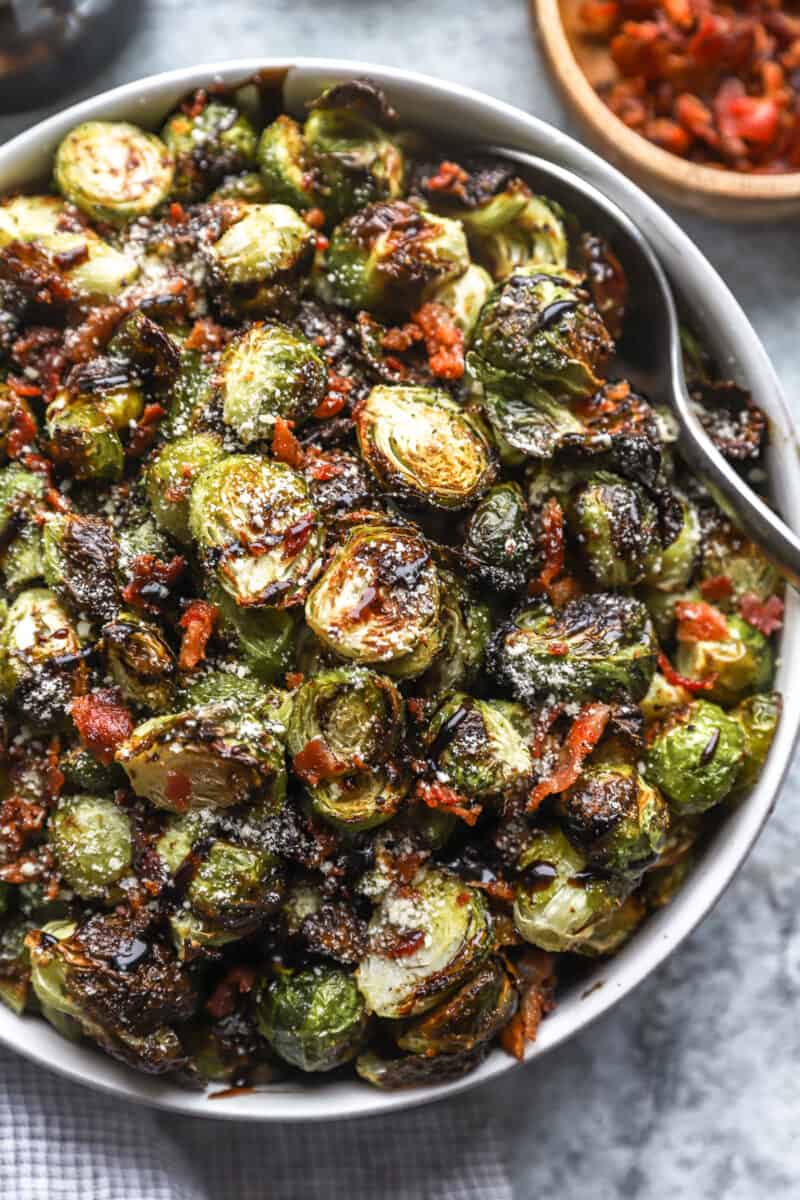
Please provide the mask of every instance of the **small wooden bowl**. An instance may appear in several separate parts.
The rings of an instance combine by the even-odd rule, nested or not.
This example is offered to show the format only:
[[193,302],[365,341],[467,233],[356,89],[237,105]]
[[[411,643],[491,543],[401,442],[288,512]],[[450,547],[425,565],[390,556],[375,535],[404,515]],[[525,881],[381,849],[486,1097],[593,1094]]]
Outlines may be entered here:
[[705,215],[734,221],[777,220],[800,214],[800,171],[779,175],[748,175],[691,163],[656,146],[632,130],[611,112],[595,89],[615,81],[618,76],[606,43],[581,33],[578,12],[582,0],[530,0],[547,60],[564,94],[587,129],[593,142],[606,158],[646,190],[657,194],[668,202],[690,208]]

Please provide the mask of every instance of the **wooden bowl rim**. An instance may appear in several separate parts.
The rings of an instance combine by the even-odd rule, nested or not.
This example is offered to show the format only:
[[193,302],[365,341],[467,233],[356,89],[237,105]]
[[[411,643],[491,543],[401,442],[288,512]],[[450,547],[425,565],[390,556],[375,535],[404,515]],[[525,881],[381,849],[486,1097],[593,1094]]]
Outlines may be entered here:
[[742,174],[692,163],[653,144],[624,124],[608,107],[590,83],[575,55],[562,18],[559,0],[531,0],[541,40],[551,67],[559,83],[584,120],[602,142],[613,147],[617,157],[632,160],[646,173],[656,176],[672,193],[682,188],[711,197],[735,200],[770,201],[800,199],[800,171],[771,175]]

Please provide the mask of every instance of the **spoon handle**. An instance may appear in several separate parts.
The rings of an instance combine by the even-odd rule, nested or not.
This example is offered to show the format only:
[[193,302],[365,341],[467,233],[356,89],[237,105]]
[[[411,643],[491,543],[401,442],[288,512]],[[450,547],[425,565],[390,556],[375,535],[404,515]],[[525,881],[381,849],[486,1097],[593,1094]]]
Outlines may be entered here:
[[676,397],[676,408],[682,417],[678,443],[682,458],[694,473],[702,479],[713,493],[716,501],[739,527],[762,548],[765,553],[795,589],[800,590],[800,538],[777,515],[743,480],[712,443],[692,409],[687,396],[676,379],[675,385]]

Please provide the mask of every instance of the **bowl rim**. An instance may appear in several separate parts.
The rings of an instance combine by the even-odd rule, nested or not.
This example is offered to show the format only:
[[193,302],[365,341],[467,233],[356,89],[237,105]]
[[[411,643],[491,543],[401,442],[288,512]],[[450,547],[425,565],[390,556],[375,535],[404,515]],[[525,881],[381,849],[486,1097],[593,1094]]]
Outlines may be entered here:
[[[365,74],[386,88],[408,123],[457,137],[456,129],[469,128],[471,141],[502,144],[539,154],[579,173],[621,205],[651,240],[681,296],[704,327],[723,365],[738,372],[770,417],[773,437],[767,462],[785,516],[795,528],[800,527],[800,458],[793,424],[773,366],[746,316],[718,274],[674,220],[630,180],[567,134],[513,106],[467,87],[416,72],[348,59],[262,56],[178,68],[131,82],[81,101],[18,135],[0,149],[0,196],[35,179],[65,131],[88,118],[146,120],[156,113],[163,116],[181,95],[212,80],[237,84],[262,71],[281,79],[284,108],[297,111],[327,83]],[[711,910],[746,858],[776,802],[800,729],[800,686],[792,683],[789,666],[800,653],[800,597],[789,591],[777,683],[784,695],[784,711],[769,758],[755,788],[727,817],[704,856],[670,905],[654,915],[626,947],[590,972],[580,995],[570,992],[542,1026],[537,1041],[527,1048],[525,1063],[531,1063],[601,1017],[659,966]],[[40,1065],[105,1092],[170,1111],[209,1118],[269,1122],[317,1121],[380,1115],[453,1096],[518,1067],[497,1047],[472,1074],[455,1082],[397,1092],[381,1092],[360,1081],[312,1080],[304,1086],[277,1085],[210,1104],[206,1092],[189,1092],[166,1081],[139,1075],[85,1044],[68,1043],[38,1017],[19,1017],[0,1005],[0,1041]]]
[[655,177],[663,189],[673,197],[683,188],[709,199],[730,201],[745,205],[784,204],[795,201],[800,205],[800,170],[775,174],[749,174],[717,169],[683,159],[652,143],[626,125],[604,102],[587,77],[577,56],[563,17],[560,0],[531,0],[540,36],[549,64],[559,86],[593,134],[605,147],[613,147],[614,156],[635,165],[640,172]]

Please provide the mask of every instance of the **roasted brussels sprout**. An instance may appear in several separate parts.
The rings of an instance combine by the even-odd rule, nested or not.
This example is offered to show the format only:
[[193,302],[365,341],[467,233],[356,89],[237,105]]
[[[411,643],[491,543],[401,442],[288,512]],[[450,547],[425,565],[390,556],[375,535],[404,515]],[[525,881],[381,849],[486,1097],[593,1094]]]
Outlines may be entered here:
[[212,281],[218,290],[225,293],[228,303],[254,315],[265,315],[281,307],[281,288],[297,276],[310,262],[314,248],[314,233],[292,208],[282,204],[239,204],[235,221],[208,250]]
[[745,750],[745,737],[740,724],[717,705],[704,700],[695,700],[681,709],[676,709],[651,731],[648,748],[645,774],[648,780],[663,791],[675,813],[679,815],[702,812],[720,803],[734,787],[741,769]]
[[232,636],[241,651],[247,667],[262,683],[273,684],[282,673],[290,668],[293,656],[296,622],[290,611],[278,608],[241,608],[233,598],[219,588],[214,588],[211,593],[214,602],[220,610],[224,632]]
[[94,916],[78,927],[74,922],[55,922],[28,935],[32,969],[31,981],[44,1015],[62,1029],[61,1019],[66,1018],[73,1028],[94,1040],[111,1055],[143,1071],[156,1074],[176,1069],[184,1063],[184,1054],[172,1023],[192,1015],[197,998],[188,976],[163,944],[133,928],[126,917],[113,915]]
[[210,574],[241,608],[275,605],[286,606],[302,601],[306,588],[321,566],[322,532],[303,477],[285,464],[250,455],[226,456],[202,470],[192,485],[189,510],[189,528]]
[[225,455],[221,439],[210,432],[183,435],[161,446],[152,457],[147,469],[146,480],[147,499],[159,528],[181,543],[188,543],[192,540],[189,528],[189,502],[193,481],[200,472]]
[[191,958],[199,950],[218,947],[252,933],[279,904],[282,890],[282,875],[278,859],[267,851],[254,849],[226,841],[214,840],[200,859],[186,891],[186,903],[169,919],[179,958]]
[[54,457],[80,480],[115,481],[121,478],[124,468],[124,450],[120,437],[108,416],[90,400],[70,400],[66,393],[61,393],[48,407],[46,415],[47,432]]
[[175,172],[172,194],[181,199],[199,199],[226,174],[242,170],[254,164],[256,155],[257,134],[249,118],[231,104],[215,99],[206,100],[200,104],[193,105],[188,113],[182,110],[170,115],[161,132],[161,138],[174,158]]
[[130,612],[120,612],[116,620],[105,625],[102,631],[109,670],[125,699],[139,707],[158,712],[170,708],[176,664],[174,656],[157,626]]
[[535,264],[546,264],[563,270],[567,265],[568,244],[560,207],[546,198],[534,195],[523,181],[513,178],[502,191],[476,207],[460,214],[462,222],[477,256],[488,268],[495,279],[502,280],[518,269]]
[[478,798],[501,794],[530,782],[534,765],[532,743],[534,730],[530,714],[522,705],[500,700],[478,700],[461,693],[456,693],[439,706],[423,736],[423,744],[436,769],[436,778],[464,796]]
[[639,893],[634,893],[626,898],[619,906],[595,924],[585,941],[581,943],[580,954],[590,957],[600,957],[614,953],[631,938],[643,921],[647,913],[645,901]]
[[532,570],[536,548],[529,522],[528,510],[520,487],[515,481],[496,484],[476,506],[467,524],[462,554],[467,564],[476,571],[488,585],[500,591],[517,592],[522,590]]
[[570,529],[584,556],[590,573],[601,588],[632,588],[642,581],[646,573],[648,561],[659,556],[658,514],[654,503],[640,485],[606,473],[592,475],[574,496],[567,513]]
[[125,784],[125,775],[117,764],[106,765],[100,762],[87,750],[79,746],[75,746],[62,755],[58,765],[64,777],[64,789],[66,793],[87,793],[106,796],[112,793],[114,788]]
[[513,910],[516,929],[525,941],[551,952],[574,951],[581,953],[596,931],[618,908],[630,887],[623,878],[608,876],[590,869],[584,855],[573,846],[556,825],[534,831],[518,860],[520,876]]
[[470,416],[447,393],[423,387],[379,387],[373,389],[356,413],[356,426],[361,454],[383,488],[391,494],[445,509],[459,509],[469,506],[492,480],[494,469],[490,448],[483,433]]
[[381,671],[398,678],[413,678],[429,668],[441,644],[440,610],[441,606],[440,579],[424,540],[412,529],[375,524],[355,527],[307,598],[305,613],[307,622],[319,639],[339,657],[357,663],[379,667]]
[[271,194],[260,174],[254,171],[242,172],[244,173],[225,176],[208,198],[209,204],[232,201],[255,204],[267,203],[271,200],[279,200],[278,196]]
[[138,726],[117,753],[117,760],[123,766],[134,791],[157,807],[180,813],[192,808],[219,808],[242,803],[263,794],[284,768],[282,750],[263,722],[248,713],[237,715],[238,704],[229,702],[206,705],[177,714],[155,717]]
[[398,1047],[414,1054],[433,1056],[465,1053],[488,1041],[510,1020],[517,1008],[518,997],[507,971],[498,959],[490,959],[449,998],[427,1013],[415,1019],[397,1039]]
[[781,582],[779,572],[758,546],[737,530],[733,524],[717,511],[703,515],[702,560],[700,570],[700,581],[727,581],[727,587],[718,603],[722,606],[736,611],[745,595],[752,595],[762,604],[772,595],[781,591]]
[[166,199],[172,187],[174,174],[174,160],[169,148],[157,137],[133,125],[122,122],[88,121],[72,129],[61,142],[56,152],[54,167],[54,180],[63,196],[96,220],[123,223],[148,214]]
[[364,308],[381,312],[408,312],[430,296],[434,289],[464,273],[469,265],[467,242],[460,223],[431,214],[404,201],[371,203],[334,229],[321,269],[316,276],[317,293],[322,300],[355,310]]
[[750,788],[756,783],[768,755],[780,718],[782,705],[780,696],[774,693],[758,693],[745,699],[730,714],[739,724],[744,737],[744,751],[736,784],[737,788]]
[[732,704],[751,692],[764,690],[771,684],[773,672],[773,655],[768,639],[760,632],[741,618],[733,614],[726,617],[727,636],[704,638],[689,632],[684,638],[680,625],[678,631],[678,649],[674,660],[678,672],[686,678],[712,682],[705,692],[709,699],[725,704]]
[[0,469],[0,538],[6,542],[13,534],[15,527],[22,518],[32,514],[35,510],[39,501],[43,500],[46,490],[46,484],[42,476],[35,474],[17,463],[11,463]]
[[454,876],[439,870],[428,869],[419,874],[411,883],[392,887],[382,900],[369,925],[370,949],[357,970],[358,986],[366,1002],[367,1009],[381,1017],[412,1017],[425,1012],[464,981],[490,952],[492,944],[491,920],[483,895]]
[[430,666],[415,684],[415,692],[424,696],[436,696],[458,688],[467,688],[474,682],[482,667],[492,631],[492,621],[490,609],[460,577],[443,567],[438,567],[441,584],[441,603],[440,616],[441,646]]
[[390,819],[407,789],[406,777],[392,759],[399,746],[403,720],[403,702],[392,680],[362,668],[347,667],[321,672],[300,687],[294,697],[287,735],[287,745],[296,773],[307,786],[314,812],[338,828],[355,831],[371,828]]
[[113,248],[88,227],[73,228],[64,205],[57,197],[19,195],[0,202],[0,249],[17,242],[32,246],[43,254],[48,269],[63,279],[69,295],[81,303],[109,300],[137,278],[140,267],[133,256]]
[[255,324],[232,341],[224,352],[218,369],[217,384],[222,403],[225,423],[233,428],[244,445],[272,437],[277,416],[289,419],[297,426],[303,423],[324,399],[327,391],[327,367],[319,351],[306,339],[280,326]]
[[431,1057],[419,1054],[408,1054],[401,1057],[385,1058],[370,1050],[359,1055],[356,1061],[356,1071],[361,1079],[382,1090],[395,1090],[447,1083],[462,1078],[475,1068],[482,1059],[481,1047],[474,1051],[457,1054],[444,1054]]
[[545,391],[557,398],[580,398],[589,396],[602,385],[597,373],[613,347],[603,324],[582,284],[582,276],[541,264],[517,270],[495,289],[481,312],[468,361],[475,376],[487,387],[511,382]]
[[550,459],[562,444],[566,444],[571,437],[582,433],[581,423],[562,402],[541,389],[527,386],[521,389],[513,380],[491,385],[484,390],[481,400],[483,410],[494,432],[502,461],[510,466],[519,466],[526,457],[536,459]]
[[352,1059],[358,1052],[364,1039],[367,1023],[364,1001],[357,987],[354,976],[336,968],[318,966],[299,971],[285,970],[263,986],[258,997],[258,1029],[282,1059],[303,1071],[318,1072],[331,1070]]
[[56,596],[45,588],[32,588],[20,593],[9,608],[0,632],[0,696],[11,701],[35,723],[50,725],[64,717],[80,677],[80,643],[76,632]]
[[24,1012],[28,1002],[30,987],[30,957],[25,941],[32,924],[24,916],[18,915],[13,917],[4,919],[0,931],[0,1000],[19,1016]]
[[130,873],[132,858],[132,832],[128,815],[109,798],[96,795],[73,795],[62,799],[49,821],[49,838],[54,850],[59,871],[71,888],[82,898],[114,903],[121,898],[121,891],[113,886]]
[[644,605],[632,598],[609,593],[590,595],[570,602],[558,611],[542,605],[519,612],[495,637],[490,654],[490,663],[498,679],[509,687],[517,698],[527,703],[552,696],[560,700],[587,700],[593,697],[607,698],[628,694],[634,700],[639,700],[645,695],[655,670],[658,648],[653,627]]
[[466,339],[470,338],[476,325],[480,312],[492,289],[493,283],[490,275],[479,265],[471,263],[462,274],[443,283],[433,290],[430,297],[431,301],[445,306]]
[[317,204],[308,148],[300,126],[289,116],[281,113],[275,121],[264,129],[259,139],[257,154],[261,180],[269,200],[300,210],[310,209]]
[[116,613],[120,602],[116,573],[118,546],[113,532],[108,522],[96,517],[68,513],[54,516],[44,525],[43,548],[44,580],[79,613],[85,613],[96,620],[108,620]]
[[583,852],[592,866],[617,871],[641,871],[654,862],[666,843],[670,818],[668,806],[658,790],[646,782],[631,763],[611,762],[590,762],[579,779],[561,798],[558,809],[568,836]]
[[692,502],[683,497],[678,497],[682,520],[676,535],[662,548],[659,554],[650,557],[645,566],[644,578],[648,586],[658,591],[669,593],[680,592],[689,585],[700,551],[702,535],[698,511]]

